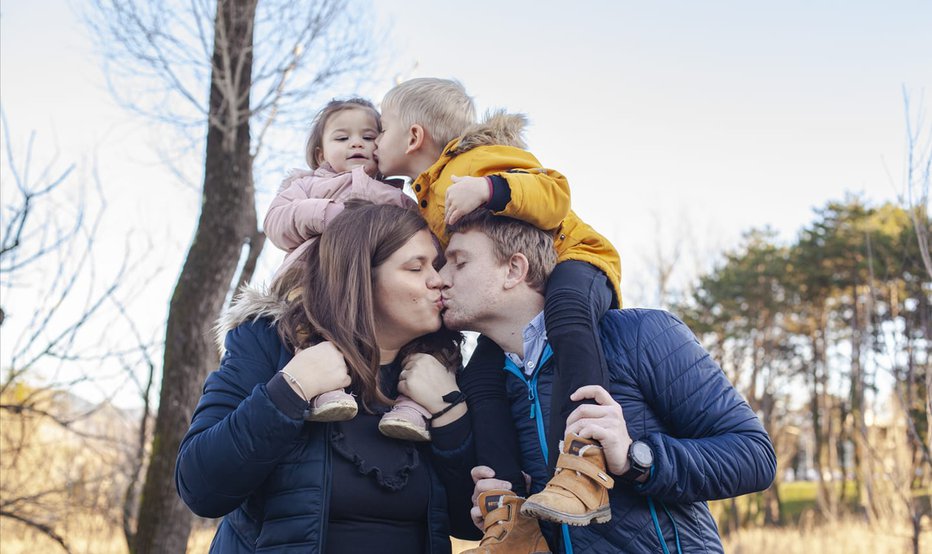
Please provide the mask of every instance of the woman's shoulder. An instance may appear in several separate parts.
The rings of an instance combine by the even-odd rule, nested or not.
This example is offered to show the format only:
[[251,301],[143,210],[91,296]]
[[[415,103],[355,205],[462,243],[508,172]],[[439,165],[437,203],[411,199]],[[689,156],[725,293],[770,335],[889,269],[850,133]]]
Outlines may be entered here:
[[214,326],[215,338],[221,351],[228,349],[227,343],[231,340],[241,341],[250,337],[254,340],[271,345],[280,341],[276,326],[278,321],[284,316],[288,308],[287,299],[278,297],[265,287],[249,286],[241,289],[229,307],[223,313]]

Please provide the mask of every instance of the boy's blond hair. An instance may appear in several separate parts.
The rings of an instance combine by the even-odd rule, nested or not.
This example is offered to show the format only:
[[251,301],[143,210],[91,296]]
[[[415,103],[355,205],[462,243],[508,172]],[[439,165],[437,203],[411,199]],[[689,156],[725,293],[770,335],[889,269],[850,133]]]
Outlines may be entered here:
[[443,149],[449,142],[458,137],[470,126],[476,124],[476,113],[472,98],[468,96],[462,84],[454,80],[434,78],[415,78],[397,85],[386,94],[380,109],[394,111],[402,125],[406,127],[417,124],[423,127],[439,148]]

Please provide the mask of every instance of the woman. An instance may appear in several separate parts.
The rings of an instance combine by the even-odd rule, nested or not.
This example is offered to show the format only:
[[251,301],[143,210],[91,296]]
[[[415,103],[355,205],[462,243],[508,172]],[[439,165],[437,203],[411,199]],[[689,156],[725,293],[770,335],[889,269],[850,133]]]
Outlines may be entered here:
[[[211,552],[360,552],[441,553],[450,551],[449,535],[476,537],[468,512],[472,487],[467,468],[457,465],[472,442],[465,404],[459,401],[454,374],[429,354],[405,355],[414,348],[445,354],[439,358],[458,363],[458,338],[441,329],[440,279],[434,267],[439,255],[425,222],[415,212],[392,206],[367,205],[346,211],[332,221],[310,254],[300,294],[280,292],[279,298],[293,299],[281,309],[263,299],[245,297],[239,302],[243,321],[225,335],[225,352],[219,369],[208,377],[190,428],[180,447],[176,468],[176,484],[183,501],[199,516],[224,517],[211,546]],[[379,418],[400,390],[433,412],[433,444],[425,446],[382,436],[377,429]],[[349,421],[326,423],[304,420],[317,394],[346,386],[359,399],[359,414]]]

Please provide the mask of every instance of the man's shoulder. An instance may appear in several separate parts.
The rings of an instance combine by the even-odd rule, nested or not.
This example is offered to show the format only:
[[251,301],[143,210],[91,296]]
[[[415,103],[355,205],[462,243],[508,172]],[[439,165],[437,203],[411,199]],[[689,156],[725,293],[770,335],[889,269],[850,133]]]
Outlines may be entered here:
[[600,325],[600,333],[605,354],[608,358],[627,357],[636,357],[647,350],[668,352],[687,342],[696,341],[695,337],[691,330],[678,318],[668,311],[656,309],[630,308],[631,309],[610,310],[603,318]]
[[667,310],[643,308],[625,308],[609,310],[601,321],[602,332],[621,337],[635,337],[646,334],[653,335],[671,327],[684,325],[682,321]]

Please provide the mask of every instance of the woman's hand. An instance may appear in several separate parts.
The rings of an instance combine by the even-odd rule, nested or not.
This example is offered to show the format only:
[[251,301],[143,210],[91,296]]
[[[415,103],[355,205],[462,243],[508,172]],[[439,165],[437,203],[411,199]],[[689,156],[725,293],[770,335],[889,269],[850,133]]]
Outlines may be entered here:
[[308,348],[297,351],[295,355],[283,369],[298,381],[297,385],[288,380],[290,386],[300,395],[307,394],[307,400],[311,400],[322,393],[344,388],[350,385],[351,381],[346,363],[341,352],[328,340]]
[[458,389],[456,382],[455,375],[445,367],[432,355],[421,353],[417,353],[407,356],[403,363],[403,369],[399,375],[399,392],[408,396],[432,413],[436,413],[446,407],[447,403],[442,400],[442,396]]

